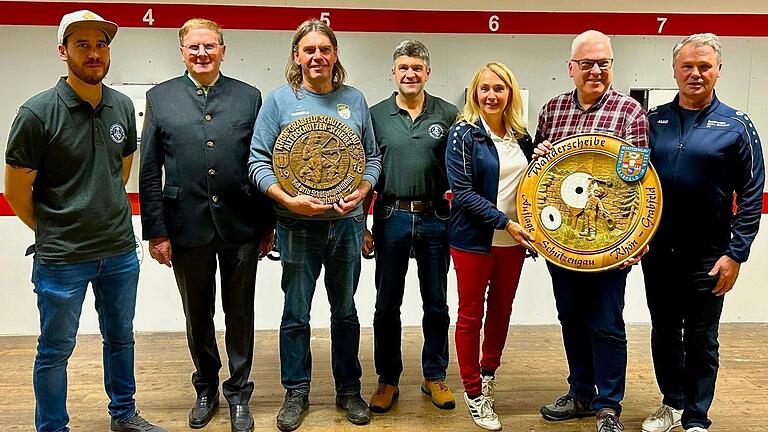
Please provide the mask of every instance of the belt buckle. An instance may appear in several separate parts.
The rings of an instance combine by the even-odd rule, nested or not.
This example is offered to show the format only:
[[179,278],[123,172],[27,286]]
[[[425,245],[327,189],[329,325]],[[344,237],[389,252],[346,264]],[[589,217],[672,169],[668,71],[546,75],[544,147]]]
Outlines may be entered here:
[[415,201],[409,201],[409,211],[411,212],[415,212]]

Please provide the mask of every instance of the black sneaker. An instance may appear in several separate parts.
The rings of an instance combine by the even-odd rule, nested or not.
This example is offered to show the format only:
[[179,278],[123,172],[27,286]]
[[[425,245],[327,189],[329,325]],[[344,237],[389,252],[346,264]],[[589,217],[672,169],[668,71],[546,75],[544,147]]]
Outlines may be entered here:
[[347,420],[356,425],[364,425],[370,422],[371,418],[371,412],[367,403],[363,399],[359,393],[346,395],[336,395],[336,405],[345,411]]
[[624,425],[620,422],[616,413],[613,409],[608,408],[604,408],[600,410],[597,416],[596,424],[596,428],[597,432],[619,432],[624,431]]
[[150,423],[142,417],[141,417],[138,412],[132,417],[123,423],[118,423],[112,418],[110,426],[112,432],[167,432],[167,430]]
[[544,419],[551,421],[559,421],[577,418],[595,416],[595,412],[586,404],[576,399],[569,395],[564,395],[556,400],[554,403],[543,406],[540,410],[540,413]]
[[286,394],[282,405],[276,418],[277,428],[283,432],[295,430],[300,426],[307,411],[309,406],[309,400],[308,395],[298,392],[289,390]]

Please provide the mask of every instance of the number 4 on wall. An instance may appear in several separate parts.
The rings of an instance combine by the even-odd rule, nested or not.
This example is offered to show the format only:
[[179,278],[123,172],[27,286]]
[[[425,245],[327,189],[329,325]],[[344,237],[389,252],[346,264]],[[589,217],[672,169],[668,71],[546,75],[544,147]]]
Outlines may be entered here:
[[153,17],[153,12],[152,8],[149,8],[145,13],[142,19],[142,22],[146,22],[149,26],[153,26],[155,20]]

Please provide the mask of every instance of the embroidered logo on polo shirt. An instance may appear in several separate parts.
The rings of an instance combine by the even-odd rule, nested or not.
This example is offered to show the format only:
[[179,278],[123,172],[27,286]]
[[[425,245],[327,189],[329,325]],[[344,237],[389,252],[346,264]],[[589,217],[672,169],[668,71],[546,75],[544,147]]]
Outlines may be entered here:
[[351,115],[350,107],[346,104],[342,103],[338,103],[340,104],[337,104],[337,111],[340,116],[344,119],[350,119]]
[[442,124],[436,123],[431,125],[428,128],[428,133],[431,137],[435,139],[439,139],[445,136],[446,136],[446,131]]
[[113,141],[118,144],[122,143],[126,139],[126,134],[124,129],[122,125],[118,123],[114,123],[110,128],[110,136]]

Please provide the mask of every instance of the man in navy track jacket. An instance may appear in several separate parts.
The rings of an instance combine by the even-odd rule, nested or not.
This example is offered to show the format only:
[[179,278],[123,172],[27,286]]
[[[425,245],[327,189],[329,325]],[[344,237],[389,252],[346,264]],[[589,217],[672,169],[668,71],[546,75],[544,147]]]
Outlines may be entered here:
[[764,182],[764,165],[759,138],[751,118],[745,113],[725,105],[715,95],[714,87],[721,71],[721,45],[717,36],[708,33],[691,35],[676,45],[673,51],[673,69],[680,94],[671,102],[649,112],[651,160],[660,177],[664,198],[664,209],[659,228],[642,263],[652,324],[652,351],[656,376],[663,397],[662,406],[642,423],[645,432],[666,431],[681,424],[687,432],[705,432],[711,423],[706,414],[712,402],[719,363],[718,329],[725,293],[733,288],[741,263],[746,261],[760,222]]

